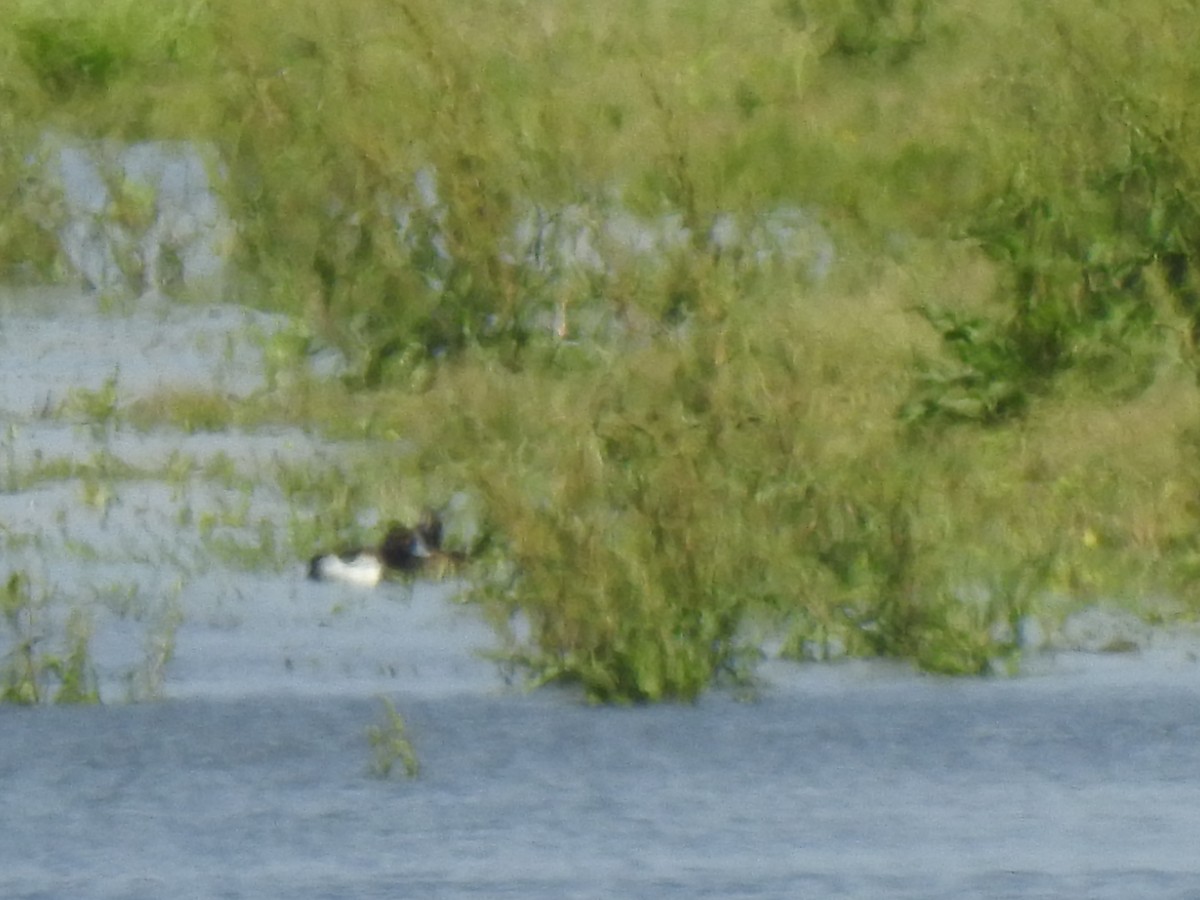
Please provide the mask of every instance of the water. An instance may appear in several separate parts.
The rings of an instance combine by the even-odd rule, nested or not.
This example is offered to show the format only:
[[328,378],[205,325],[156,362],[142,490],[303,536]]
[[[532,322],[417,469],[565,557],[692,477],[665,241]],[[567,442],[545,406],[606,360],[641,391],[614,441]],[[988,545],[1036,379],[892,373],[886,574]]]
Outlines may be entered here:
[[394,691],[425,767],[416,781],[382,782],[367,776],[363,726],[377,715],[371,701],[362,697],[272,694],[104,708],[0,711],[0,773],[7,790],[0,811],[0,895],[7,897],[610,897],[1193,897],[1200,888],[1197,693],[1191,686],[1142,685],[1114,691],[1081,681],[951,684],[912,678],[864,679],[844,674],[839,689],[806,690],[802,679],[749,705],[715,695],[693,707],[589,709],[558,692],[519,697],[492,690],[421,698]]

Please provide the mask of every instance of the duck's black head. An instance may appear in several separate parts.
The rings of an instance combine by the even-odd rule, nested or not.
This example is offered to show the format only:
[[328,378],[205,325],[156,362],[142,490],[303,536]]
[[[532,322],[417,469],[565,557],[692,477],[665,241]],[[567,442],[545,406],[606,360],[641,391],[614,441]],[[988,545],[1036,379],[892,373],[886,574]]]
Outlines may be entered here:
[[442,545],[443,531],[443,523],[440,517],[436,512],[427,509],[422,515],[421,519],[417,526],[417,535],[424,544],[427,550],[432,551],[440,550]]
[[427,555],[422,550],[421,540],[413,529],[397,524],[392,524],[387,532],[379,549],[379,554],[384,564],[390,568],[406,572],[413,572],[421,567]]

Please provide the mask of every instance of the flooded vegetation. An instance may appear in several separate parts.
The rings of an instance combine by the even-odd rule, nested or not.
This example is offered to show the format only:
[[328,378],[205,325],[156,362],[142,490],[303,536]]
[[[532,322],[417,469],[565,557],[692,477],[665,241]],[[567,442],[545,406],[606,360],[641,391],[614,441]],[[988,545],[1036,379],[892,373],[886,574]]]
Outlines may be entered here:
[[[1142,11],[983,13],[961,4],[757,4],[738,12],[671,3],[655,12],[482,5],[468,21],[421,2],[365,0],[335,10],[213,3],[145,10],[123,2],[56,12],[30,0],[4,36],[13,110],[10,224],[4,232],[12,279],[41,280],[70,269],[105,293],[234,300],[284,317],[262,333],[268,385],[235,404],[224,387],[172,387],[131,398],[127,421],[199,432],[273,424],[371,444],[337,486],[292,468],[284,494],[323,507],[321,529],[254,537],[267,558],[381,539],[368,528],[459,499],[457,551],[479,556],[472,592],[534,682],[574,682],[596,701],[692,700],[716,681],[751,679],[759,634],[774,634],[791,657],[890,656],[938,673],[976,674],[1016,669],[1030,633],[1052,636],[1070,613],[1099,602],[1157,621],[1192,618],[1195,529],[1194,162],[1185,150],[1191,56],[1176,43],[1191,19],[1142,21]],[[125,373],[63,395],[64,411],[102,422]],[[1132,62],[1113,42],[1133,30],[1153,49]],[[1017,44],[1018,57],[983,48]]]
[[[0,895],[215,893],[214,868],[237,868],[235,895],[330,896],[416,886],[455,896],[621,894],[662,896],[1180,894],[1194,874],[1189,705],[1195,698],[1200,412],[1196,347],[1200,312],[1196,11],[1185,5],[1071,3],[986,9],[964,2],[558,3],[476,3],[465,17],[429,0],[18,3],[0,27],[0,608],[0,764],[13,791],[0,832],[27,835],[0,848]],[[44,851],[65,808],[75,849],[130,829],[142,848],[106,870],[101,852]]]

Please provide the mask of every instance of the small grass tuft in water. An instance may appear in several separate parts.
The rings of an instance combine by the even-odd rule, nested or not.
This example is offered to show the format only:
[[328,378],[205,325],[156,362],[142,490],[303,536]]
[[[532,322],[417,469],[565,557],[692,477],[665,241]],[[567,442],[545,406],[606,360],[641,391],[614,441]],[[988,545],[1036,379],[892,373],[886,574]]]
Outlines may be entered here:
[[375,778],[389,779],[399,763],[405,777],[414,778],[420,773],[420,765],[414,749],[408,737],[406,726],[403,718],[389,699],[381,698],[384,709],[381,723],[367,727],[366,736],[373,753],[369,771]]
[[89,425],[98,436],[105,434],[117,424],[119,415],[118,394],[118,383],[119,373],[114,372],[99,389],[75,388],[70,391],[61,406],[60,413],[70,418],[80,419]]
[[150,396],[132,401],[122,416],[137,428],[173,426],[188,434],[222,431],[238,423],[240,409],[248,405],[248,401],[237,401],[227,395],[213,391],[175,389],[167,391],[160,391]]
[[22,705],[36,705],[48,702],[63,704],[94,704],[100,701],[90,657],[91,622],[81,610],[72,610],[65,624],[61,651],[46,648],[49,635],[44,633],[49,626],[48,617],[43,616],[45,599],[34,595],[27,573],[13,572],[0,593],[0,607],[9,635],[10,651],[0,664],[0,701]]

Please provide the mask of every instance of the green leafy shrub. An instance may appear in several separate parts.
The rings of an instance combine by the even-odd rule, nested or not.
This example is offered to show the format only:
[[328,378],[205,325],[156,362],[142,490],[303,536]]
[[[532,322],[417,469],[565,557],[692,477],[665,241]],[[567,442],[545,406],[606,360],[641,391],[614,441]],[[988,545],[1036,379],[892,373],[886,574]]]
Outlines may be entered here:
[[67,96],[80,89],[103,89],[116,72],[130,63],[128,47],[114,41],[107,35],[98,34],[94,27],[96,19],[81,17],[68,19],[48,17],[43,19],[31,19],[19,24],[16,30],[22,57],[50,93],[60,96]]
[[[693,316],[688,334],[612,357],[596,370],[528,369],[483,377],[456,366],[443,371],[442,382],[414,403],[452,406],[459,414],[446,422],[408,408],[405,419],[426,422],[418,441],[430,459],[469,442],[474,449],[456,468],[479,495],[508,562],[485,579],[478,597],[505,621],[515,612],[526,627],[511,631],[506,659],[529,671],[535,682],[575,682],[596,702],[691,700],[715,681],[746,682],[758,656],[746,627],[763,616],[793,623],[798,641],[834,637],[854,654],[899,656],[935,671],[981,672],[1010,651],[991,631],[1007,615],[999,606],[965,607],[951,589],[953,566],[942,548],[915,527],[919,492],[898,490],[906,476],[891,426],[875,442],[845,441],[844,417],[886,416],[887,397],[863,396],[838,404],[842,367],[879,363],[872,346],[852,324],[853,339],[813,333],[807,316],[778,309],[766,320],[726,299],[706,296],[696,308],[719,311],[711,322]],[[830,442],[824,434],[833,428],[842,436]]]
[[[721,469],[728,461],[719,447],[720,440],[685,404],[705,402],[687,393],[706,390],[690,373],[679,372],[685,399],[655,393],[671,389],[659,381],[621,380],[593,397],[572,425],[573,440],[545,445],[546,453],[567,452],[550,483],[539,489],[528,482],[540,460],[522,460],[518,479],[484,476],[481,486],[500,531],[507,536],[517,579],[493,587],[491,597],[521,610],[532,624],[531,646],[514,654],[542,681],[577,681],[594,700],[693,699],[722,671],[739,674],[737,633],[745,607],[755,600],[740,572],[754,564],[744,518],[748,501],[742,483]],[[507,445],[501,461],[520,446]],[[641,371],[647,380],[664,372]]]
[[874,58],[887,63],[897,63],[905,60],[925,42],[929,5],[928,0],[791,0],[783,5],[795,20],[812,26],[825,34],[829,52],[847,58]]
[[901,419],[908,423],[935,421],[972,421],[984,424],[993,424],[1023,413],[1028,404],[1030,392],[1037,386],[1023,364],[1019,353],[1000,325],[993,320],[959,314],[951,310],[937,310],[922,306],[919,311],[938,333],[952,361],[948,364],[921,359],[913,394],[901,409]]
[[[124,120],[122,131],[137,130],[137,119],[157,117],[140,101],[125,107],[122,116],[112,116],[110,111],[102,109],[107,98],[118,106],[132,97],[116,90],[119,84],[134,84],[152,74],[158,83],[142,84],[134,89],[144,98],[167,86],[163,81],[175,81],[207,37],[205,4],[178,3],[149,6],[130,0],[108,0],[102,5],[74,0],[50,3],[38,0],[14,0],[7,10],[13,53],[25,69],[14,83],[21,84],[21,76],[28,75],[53,105],[65,108],[91,106],[91,115],[112,123]],[[25,105],[34,100],[17,92],[15,98]],[[179,96],[185,108],[191,102],[185,89]],[[92,133],[85,115],[75,120]]]
[[[986,317],[962,315],[951,306],[921,308],[956,363],[950,367],[925,362],[917,396],[904,409],[912,420],[965,419],[992,422],[1026,411],[1031,394],[1045,389],[1067,372],[1077,371],[1093,389],[1123,396],[1135,395],[1154,382],[1177,317],[1185,320],[1192,344],[1197,332],[1196,246],[1200,236],[1200,174],[1190,147],[1196,136],[1187,111],[1192,102],[1176,90],[1159,92],[1160,78],[1182,83],[1198,74],[1194,54],[1175,44],[1174,28],[1195,32],[1194,15],[1178,12],[1167,21],[1144,22],[1141,7],[1076,18],[1058,8],[1033,15],[1049,37],[1009,61],[1005,80],[994,82],[996,107],[987,112],[990,127],[1005,129],[995,161],[996,184],[966,216],[964,232],[999,268],[996,311]],[[1132,27],[1153,48],[1132,56],[1120,45]]]

